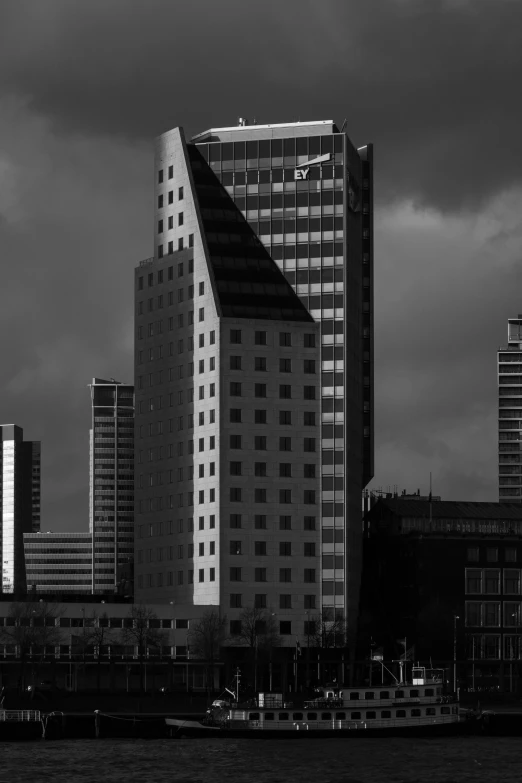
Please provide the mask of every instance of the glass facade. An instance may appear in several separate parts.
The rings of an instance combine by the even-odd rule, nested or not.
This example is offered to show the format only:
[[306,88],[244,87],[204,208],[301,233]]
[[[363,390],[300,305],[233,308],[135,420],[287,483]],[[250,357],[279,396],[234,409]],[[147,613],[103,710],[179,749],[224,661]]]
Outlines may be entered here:
[[[308,130],[298,123],[272,132],[254,126],[212,130],[193,138],[200,155],[250,225],[261,244],[277,264],[314,320],[321,322],[321,379],[322,395],[321,430],[322,464],[322,604],[343,617],[349,597],[357,604],[360,573],[360,494],[373,475],[373,338],[372,317],[373,295],[372,264],[372,145],[356,150],[346,134],[338,132],[334,124],[320,123]],[[203,222],[216,218],[215,232],[210,241],[226,252],[228,237],[211,208],[201,208]],[[192,162],[197,156],[188,147]]]
[[119,579],[118,571],[133,560],[134,544],[134,386],[94,378],[91,387],[92,413],[92,426],[90,436],[90,530],[92,537],[92,593],[115,592]]
[[508,345],[498,350],[498,378],[499,400],[498,425],[499,435],[499,502],[522,503],[522,316],[516,319],[508,319]]
[[24,545],[27,588],[29,593],[91,593],[92,579],[92,533],[32,533],[24,535]]

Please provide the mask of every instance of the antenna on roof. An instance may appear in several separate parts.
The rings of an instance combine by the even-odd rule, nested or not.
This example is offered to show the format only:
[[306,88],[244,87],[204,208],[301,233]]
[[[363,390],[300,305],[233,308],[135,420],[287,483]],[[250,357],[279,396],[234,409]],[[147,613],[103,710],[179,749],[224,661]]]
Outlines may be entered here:
[[340,131],[341,133],[344,132],[345,128],[347,124],[347,118],[345,118],[341,127]]

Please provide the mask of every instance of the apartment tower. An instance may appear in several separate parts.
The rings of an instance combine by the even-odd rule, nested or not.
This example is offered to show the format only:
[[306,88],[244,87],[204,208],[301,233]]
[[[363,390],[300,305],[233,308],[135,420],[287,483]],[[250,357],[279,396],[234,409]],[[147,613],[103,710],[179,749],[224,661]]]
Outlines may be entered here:
[[508,345],[498,349],[499,424],[499,502],[522,503],[522,314],[517,318],[508,319]]

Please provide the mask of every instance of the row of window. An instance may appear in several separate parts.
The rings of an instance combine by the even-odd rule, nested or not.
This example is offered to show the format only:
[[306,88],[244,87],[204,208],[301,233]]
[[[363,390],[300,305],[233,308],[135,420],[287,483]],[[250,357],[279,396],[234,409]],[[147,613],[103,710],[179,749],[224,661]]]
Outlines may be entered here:
[[[135,621],[128,617],[112,617],[91,615],[79,617],[61,617],[57,618],[51,617],[37,617],[33,618],[23,617],[19,618],[11,617],[0,617],[0,627],[12,627],[16,626],[29,627],[94,628],[132,628]],[[166,619],[152,618],[143,620],[145,627],[159,629],[188,629],[190,622],[186,619]]]
[[[245,388],[245,384],[240,382],[230,382],[229,387],[229,395],[233,397],[249,396],[244,394]],[[292,399],[292,386],[289,384],[279,384],[279,391],[278,395],[279,399]],[[254,383],[254,397],[259,398],[267,398],[267,384],[262,384]],[[316,386],[303,386],[303,399],[308,400],[316,400]]]
[[[186,520],[182,519],[156,522],[147,525],[141,524],[138,529],[138,538],[153,537],[188,532],[194,532],[195,527],[194,518],[190,517]],[[324,528],[322,534],[324,543],[333,543],[335,533],[335,543],[344,543],[344,533],[343,529]],[[264,530],[271,529],[271,520],[269,525],[267,515],[256,515],[254,517],[254,529]],[[231,514],[230,519],[230,527],[234,529],[242,529],[247,519],[238,514]],[[312,531],[316,529],[316,516],[304,516],[302,530],[307,531]],[[292,530],[292,517],[287,515],[279,516],[279,530]],[[197,529],[201,531],[206,529],[205,516],[199,516]],[[215,515],[211,514],[208,518],[208,529],[215,529],[216,523]]]
[[[185,289],[179,288],[176,295],[173,289],[167,293],[166,298],[164,294],[160,294],[155,298],[150,297],[147,301],[139,301],[137,305],[137,315],[142,316],[146,312],[150,313],[156,310],[165,308],[163,306],[172,306],[176,303],[180,304],[185,301]],[[194,285],[188,285],[187,292],[186,301],[193,300],[195,296]],[[205,291],[204,283],[203,281],[198,284],[199,296],[204,295]]]
[[[229,335],[229,340],[230,344],[243,344],[243,330],[239,329],[231,329]],[[279,332],[279,347],[292,347],[292,336],[291,332]],[[316,337],[315,333],[304,333],[303,338],[303,344],[305,348],[314,348],[316,344]],[[267,331],[254,331],[254,345],[267,345]],[[293,335],[295,339],[298,335]]]
[[[268,372],[269,369],[267,361],[267,357],[254,357],[254,371],[261,372]],[[292,373],[292,359],[288,358],[279,358],[279,373]],[[242,370],[246,368],[243,365],[243,357],[234,355],[230,357],[230,370]],[[303,372],[306,374],[316,374],[316,360],[305,359],[303,362]],[[270,367],[270,371],[274,371],[274,367]]]
[[[184,559],[185,551],[188,559],[193,559],[196,551],[198,557],[212,556],[216,555],[215,541],[199,542],[196,549],[193,543],[173,546],[144,549],[138,551],[138,563],[171,561],[175,559]],[[267,556],[267,541],[254,541],[254,556]],[[229,541],[229,555],[243,555],[242,541]],[[292,542],[279,542],[279,556],[292,557]],[[303,547],[303,553],[305,557],[316,557],[316,546],[314,542],[304,542]],[[342,555],[340,559],[342,568]],[[294,548],[294,555],[297,554]]]
[[[156,280],[157,284],[162,284],[167,281],[172,281],[174,278],[174,267],[170,265],[167,269],[167,275],[164,274],[165,270],[160,268],[156,273]],[[187,263],[182,262],[178,262],[177,269],[177,278],[183,277],[186,268],[188,274],[193,274],[194,270],[194,266],[193,259],[189,259]],[[155,283],[154,278],[154,272],[147,273],[147,287],[153,287]],[[138,290],[144,290],[145,279],[143,275],[138,278]],[[189,237],[189,247],[193,247],[193,233]]]
[[[501,582],[504,594],[521,594],[522,584],[521,573],[521,569],[483,569],[465,568],[465,590],[467,594],[501,594]],[[503,577],[501,581],[501,573]]]
[[231,161],[235,159],[236,163],[247,160],[253,164],[258,159],[263,160],[272,158],[271,165],[279,165],[275,162],[282,157],[293,157],[297,155],[309,156],[329,153],[342,154],[343,148],[343,133],[317,136],[280,139],[206,143],[197,144],[197,148],[208,162]]
[[[484,548],[479,548],[479,546],[467,547],[467,560],[478,562],[480,558],[480,553],[484,554]],[[499,562],[499,547],[485,547],[485,558],[487,562]],[[503,557],[505,562],[516,562],[517,558],[517,547],[504,547],[503,552]]]
[[[287,712],[278,712],[280,713],[267,712],[263,713],[263,721],[286,721],[290,720],[297,721],[323,721],[366,720],[396,718],[419,717],[425,714],[427,716],[433,716],[437,715],[437,707],[427,707],[423,709],[419,708],[388,710],[381,710],[378,716],[377,711],[351,711],[350,713],[342,712],[324,712],[320,713],[314,712],[295,712],[291,714]],[[450,715],[452,712],[452,708],[448,706],[439,707],[441,715]],[[260,720],[260,713],[254,712],[250,712],[247,719],[258,721]],[[453,708],[453,712],[456,713],[456,708]]]
[[[223,185],[228,188],[235,187],[243,188],[246,185],[278,183],[285,181],[295,181],[295,166],[291,168],[276,167],[263,169],[249,168],[248,170],[222,171],[220,179]],[[344,176],[344,170],[342,165],[323,164],[323,165],[309,168],[307,181],[330,180],[337,179],[342,181]]]
[[[246,569],[239,567],[230,567],[229,572],[229,582],[235,582],[250,581],[248,578],[244,579]],[[269,581],[268,576],[268,569],[264,567],[254,568],[254,582],[265,582]],[[292,568],[279,568],[279,577],[278,581],[282,583],[288,583],[292,582]],[[316,583],[316,569],[308,568],[303,569],[303,577],[302,581],[305,583]]]
[[[164,169],[159,169],[158,172],[158,183],[161,184],[164,182]],[[184,187],[182,186],[178,188],[178,200],[183,200],[184,196]],[[168,180],[173,179],[173,165],[168,165]]]
[[[286,610],[290,610],[299,602],[301,597],[293,596],[290,594],[279,594],[279,609]],[[243,608],[243,594],[231,593],[229,599],[229,604],[230,608],[237,609]],[[315,594],[305,594],[303,598],[305,610],[316,609],[316,598]],[[254,594],[254,608],[267,608],[267,594]],[[305,621],[304,626],[304,633],[311,635],[314,631],[312,627],[314,621]],[[235,633],[242,633],[241,620],[236,621],[234,626],[236,629]],[[248,595],[248,603],[252,600]],[[256,632],[259,628],[256,624]]]
[[[254,493],[253,502],[258,503],[280,502],[278,504],[290,504],[298,502],[292,494],[292,489],[280,489],[278,495],[278,501],[274,501],[268,493],[268,489],[264,488],[254,488]],[[214,503],[216,497],[214,488],[210,488],[207,495],[205,490],[200,490],[196,493],[192,492],[187,492],[187,506],[192,507],[195,503],[195,493],[197,497],[197,504],[202,505],[206,503]],[[229,501],[236,503],[246,502],[247,497],[243,493],[243,488],[230,488],[229,493]],[[306,505],[315,505],[317,502],[315,490],[303,490],[303,498],[302,502]],[[182,508],[184,504],[184,496],[182,492],[177,495],[177,507]],[[174,508],[175,496],[169,494],[167,502],[167,508]],[[150,474],[150,482],[148,486],[156,486],[156,479],[155,474]],[[154,501],[154,498],[149,498],[150,501]],[[141,506],[142,501],[140,501],[140,510]],[[158,508],[153,510],[162,510]]]
[[[279,463],[279,470],[271,475],[273,477],[277,476],[280,478],[291,478],[293,475],[296,476],[295,465],[293,467],[291,463]],[[250,475],[250,470],[248,466],[246,471],[244,471],[244,463],[240,462],[229,462],[229,472],[231,476],[235,476]],[[257,477],[266,477],[271,474],[267,473],[267,462],[254,462],[254,475]],[[316,464],[304,464],[302,474],[304,478],[316,478]]]
[[[499,627],[502,623],[504,626],[519,627],[522,623],[522,605],[520,601],[516,602],[505,601],[501,602],[466,602],[465,607],[465,626],[472,626]],[[503,610],[503,624],[501,621],[501,614]]]

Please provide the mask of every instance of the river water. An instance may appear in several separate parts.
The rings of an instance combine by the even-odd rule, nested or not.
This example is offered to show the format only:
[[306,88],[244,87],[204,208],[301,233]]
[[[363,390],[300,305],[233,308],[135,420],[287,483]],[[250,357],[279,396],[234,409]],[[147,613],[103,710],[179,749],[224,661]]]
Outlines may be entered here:
[[259,740],[207,739],[177,740],[77,740],[0,743],[0,783],[38,783],[43,780],[64,783],[208,783],[230,781],[237,783],[460,783],[466,781],[475,783],[520,782],[522,778],[522,741],[516,737],[463,736],[448,738],[418,739],[391,738],[371,739]]

